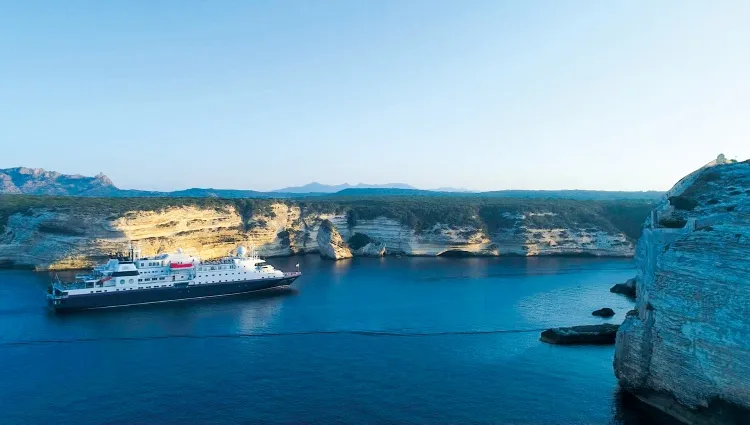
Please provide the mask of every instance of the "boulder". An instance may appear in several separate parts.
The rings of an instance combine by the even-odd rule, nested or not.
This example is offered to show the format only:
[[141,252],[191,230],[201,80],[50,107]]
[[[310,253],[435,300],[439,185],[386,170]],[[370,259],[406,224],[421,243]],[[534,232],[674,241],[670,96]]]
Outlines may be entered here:
[[353,256],[350,249],[334,226],[329,220],[325,219],[321,224],[316,239],[321,257],[336,260],[350,258]]
[[627,297],[635,299],[636,297],[636,278],[632,278],[622,283],[619,283],[610,288],[610,292],[615,293],[626,295]]
[[596,310],[591,314],[594,316],[606,318],[609,318],[615,315],[615,312],[610,308],[603,308],[601,309]]
[[614,344],[616,335],[619,325],[609,324],[602,324],[598,325],[589,325],[568,327],[554,328],[546,330],[541,333],[540,340],[547,343],[562,345],[573,345],[586,344],[603,345]]
[[385,243],[380,243],[370,242],[365,245],[354,251],[353,254],[357,256],[384,256],[386,253],[386,247]]

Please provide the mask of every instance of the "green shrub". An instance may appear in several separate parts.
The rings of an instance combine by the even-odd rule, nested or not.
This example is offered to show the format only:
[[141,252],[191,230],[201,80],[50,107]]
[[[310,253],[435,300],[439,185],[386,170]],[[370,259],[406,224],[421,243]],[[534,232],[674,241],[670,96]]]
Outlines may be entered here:
[[682,228],[686,225],[687,221],[683,219],[679,218],[664,218],[659,221],[659,223],[662,227],[669,228]]
[[81,230],[55,223],[44,223],[40,224],[38,228],[39,232],[51,234],[61,235],[68,236],[82,236],[85,234]]
[[[0,232],[4,229],[8,217],[16,213],[32,214],[35,209],[61,210],[77,214],[96,213],[112,219],[137,211],[160,211],[171,207],[186,206],[222,210],[235,209],[242,218],[244,231],[267,224],[262,217],[273,217],[273,203],[282,202],[293,206],[298,205],[305,215],[326,214],[347,214],[347,225],[352,227],[362,221],[381,217],[392,219],[419,232],[430,231],[437,223],[453,227],[472,227],[490,233],[501,231],[525,232],[525,228],[590,229],[594,228],[613,233],[623,233],[634,240],[639,236],[642,224],[655,203],[639,200],[605,201],[556,199],[510,198],[490,198],[470,195],[454,196],[325,196],[300,200],[189,198],[85,198],[15,195],[0,195]],[[552,214],[530,216],[531,212]]]
[[693,210],[698,206],[698,202],[691,198],[679,195],[675,196],[668,197],[670,204],[679,210],[685,210],[689,211]]

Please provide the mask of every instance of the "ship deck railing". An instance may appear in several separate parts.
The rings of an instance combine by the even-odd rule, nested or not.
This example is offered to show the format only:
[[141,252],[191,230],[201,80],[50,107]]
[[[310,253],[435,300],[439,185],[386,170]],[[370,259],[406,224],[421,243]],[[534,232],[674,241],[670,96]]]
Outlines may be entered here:
[[54,282],[53,286],[63,291],[67,290],[76,289],[99,288],[108,287],[114,287],[114,284],[109,284],[97,282],[89,281],[75,281],[73,282]]

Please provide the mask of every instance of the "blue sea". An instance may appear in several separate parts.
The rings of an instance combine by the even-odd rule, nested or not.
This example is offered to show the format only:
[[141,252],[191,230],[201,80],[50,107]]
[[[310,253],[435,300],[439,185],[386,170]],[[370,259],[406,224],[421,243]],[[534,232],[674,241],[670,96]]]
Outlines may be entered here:
[[[269,259],[276,267],[291,271],[298,262],[303,275],[290,290],[273,290],[248,296],[55,315],[45,310],[45,288],[52,274],[15,270],[0,271],[0,422],[4,424],[30,423],[69,424],[236,423],[259,424],[404,423],[517,424],[647,424],[651,419],[622,400],[612,369],[613,346],[553,346],[539,342],[539,332],[548,327],[622,321],[633,302],[608,291],[609,287],[636,274],[631,260],[572,258],[362,258],[333,262],[310,256]],[[601,307],[612,307],[617,313],[611,320],[593,318],[590,312]]]

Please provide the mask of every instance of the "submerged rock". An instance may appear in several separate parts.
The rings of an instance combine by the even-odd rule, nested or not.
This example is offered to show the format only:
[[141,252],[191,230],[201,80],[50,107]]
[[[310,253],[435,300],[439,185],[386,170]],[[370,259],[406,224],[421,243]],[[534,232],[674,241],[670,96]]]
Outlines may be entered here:
[[596,310],[591,314],[594,316],[608,318],[614,316],[615,312],[610,308],[601,308],[603,309]]
[[[750,163],[733,163],[722,160],[708,165],[678,182],[647,220],[636,248],[638,294],[635,310],[629,313],[618,331],[613,369],[621,387],[642,401],[689,424],[750,424],[750,252]],[[661,226],[665,218],[685,220],[686,225],[680,229]],[[674,202],[675,198],[692,202]]]
[[351,251],[348,246],[344,241],[339,233],[330,221],[326,219],[322,222],[318,231],[316,239],[321,257],[336,260],[350,258],[353,256]]
[[622,283],[619,283],[610,288],[610,292],[615,293],[622,294],[634,299],[636,296],[636,278],[632,278]]
[[540,338],[541,341],[552,344],[566,345],[583,344],[606,345],[615,343],[615,337],[619,326],[612,324],[601,324],[599,325],[590,325],[567,327],[549,329],[542,332]]

